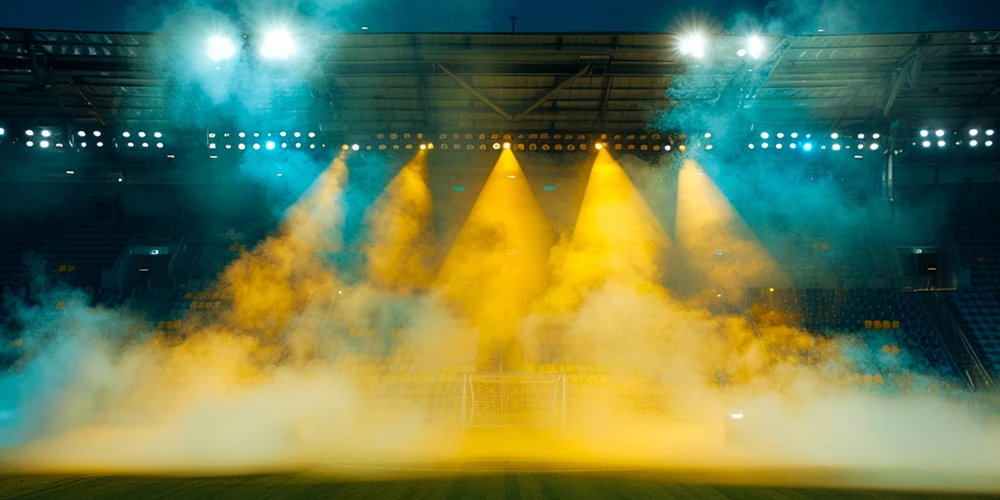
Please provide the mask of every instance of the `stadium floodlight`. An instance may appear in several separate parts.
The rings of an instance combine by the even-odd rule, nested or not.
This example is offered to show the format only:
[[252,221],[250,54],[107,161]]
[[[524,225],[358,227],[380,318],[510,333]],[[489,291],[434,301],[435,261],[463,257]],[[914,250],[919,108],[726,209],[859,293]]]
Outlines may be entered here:
[[730,418],[733,419],[739,420],[744,418],[744,415],[741,413],[732,413],[731,415],[730,413]]
[[747,53],[746,49],[742,48],[740,48],[737,52],[737,56],[741,58],[746,56],[748,54]]
[[769,134],[766,132],[762,132],[760,135],[761,138],[763,139],[767,139],[769,138]]
[[296,132],[293,134],[295,138],[301,137],[301,133],[300,132]]
[[754,59],[759,59],[765,50],[765,45],[763,40],[758,35],[754,35],[747,38],[746,47],[747,54]]
[[236,46],[233,41],[226,37],[218,35],[214,35],[209,38],[206,43],[206,56],[210,59],[217,62],[229,59],[233,57],[236,51]]
[[509,142],[504,142],[502,146],[504,150],[505,149],[510,149],[511,145]]
[[51,137],[52,133],[50,130],[44,129],[41,132],[42,137],[49,138],[47,137]]
[[355,151],[359,151],[360,149],[360,145],[358,144],[353,144],[351,147],[352,150]]
[[784,133],[779,132],[779,133],[776,134],[776,137],[779,139],[784,138]]
[[29,148],[34,146],[34,142],[29,140],[29,141],[26,142],[26,146],[29,147]]
[[783,147],[782,143],[777,143],[775,146],[776,149],[782,149]]
[[835,132],[831,134],[831,139],[833,139],[835,140],[839,138],[839,134]]
[[286,137],[287,133],[285,131],[281,131],[279,135],[282,137]]
[[162,149],[164,147],[164,143],[160,142],[159,141],[156,145],[156,147]]
[[969,142],[969,146],[971,147],[975,147],[978,145],[978,141],[974,140],[970,140]]
[[925,129],[920,131],[920,136],[923,137],[928,137],[929,133],[929,131]]
[[679,49],[682,54],[698,59],[703,58],[705,54],[706,41],[704,36],[700,33],[692,33],[684,35],[680,38]]
[[129,142],[128,141],[127,146],[130,148],[134,147],[134,142]]
[[273,141],[267,141],[265,144],[265,148],[268,150],[274,150],[275,148],[275,142]]
[[931,145],[931,141],[927,140],[926,140],[922,142],[922,146],[925,148],[929,148]]
[[814,148],[813,147],[812,143],[808,143],[808,142],[804,144],[803,145],[803,149],[806,151],[810,151]]
[[426,150],[427,147],[426,144],[420,144],[419,149],[422,150]]
[[301,148],[301,144],[302,143],[298,142],[294,144],[296,148]]
[[30,129],[28,129],[25,131],[25,135],[29,137],[35,136],[34,135],[34,131]]
[[86,133],[83,131],[81,130],[76,134],[80,137],[85,137]]
[[131,136],[130,132],[126,131],[122,133],[122,137],[127,138],[129,138]]
[[316,135],[315,132],[309,132],[308,135],[309,138],[315,138]]
[[246,145],[243,143],[239,143],[238,145],[238,149],[242,151],[246,149]]
[[977,136],[979,132],[978,129],[970,129],[969,131],[969,135],[973,137]]
[[878,150],[880,146],[879,145],[878,143],[873,143],[869,146],[872,151],[874,151]]
[[45,140],[43,140],[39,142],[39,146],[42,148],[48,148],[50,145],[49,141]]
[[162,137],[162,133],[160,132],[154,132],[153,136],[155,137],[153,138],[160,138]]
[[260,144],[258,143],[254,143],[252,147],[253,147],[254,150],[259,150],[260,148]]
[[939,140],[937,144],[938,146],[942,148],[946,146],[946,141],[942,140]]
[[857,138],[860,140],[863,140],[865,138],[865,134],[863,133],[859,133]]
[[763,149],[767,149],[769,146],[770,145],[766,142],[765,142],[761,144],[761,146]]
[[878,133],[874,133],[872,136],[873,139],[878,139],[880,138],[880,134]]
[[987,147],[991,147],[993,145],[993,141],[992,140],[988,140],[983,144]]
[[148,148],[149,144],[148,142],[143,142],[142,145],[143,148]]
[[751,150],[755,149],[755,145],[753,143],[749,143],[751,144],[748,144],[748,148]]
[[794,133],[791,133],[790,137],[794,139],[799,137],[797,132],[792,132]]
[[599,142],[594,144],[596,145],[594,146],[596,150],[602,150],[603,148],[603,144]]
[[501,149],[501,145],[499,142],[495,142],[492,147],[493,147],[494,150],[499,150]]
[[841,145],[837,143],[836,143],[832,145],[832,150],[837,151],[838,151],[841,149]]
[[4,136],[6,131],[5,130],[3,127],[0,127],[0,136]]
[[92,133],[94,137],[101,137],[102,133],[100,132],[102,131],[96,130]]
[[993,136],[994,134],[994,130],[992,129],[987,129],[985,133],[986,133],[987,136]]
[[941,129],[939,129],[935,131],[935,135],[940,138],[941,136],[942,138],[945,134],[945,131]]
[[789,146],[792,149],[797,149],[797,144],[795,143],[790,143]]
[[268,59],[287,59],[292,56],[295,50],[295,44],[291,33],[283,29],[275,29],[265,34],[260,47],[260,53],[263,58]]
[[241,131],[240,133],[239,131],[238,137],[243,138],[247,137],[246,136],[246,133]]
[[146,137],[146,133],[143,131],[141,131],[137,134],[139,138],[144,138]]
[[104,144],[102,143],[104,142],[97,142],[96,145],[98,148],[102,148]]

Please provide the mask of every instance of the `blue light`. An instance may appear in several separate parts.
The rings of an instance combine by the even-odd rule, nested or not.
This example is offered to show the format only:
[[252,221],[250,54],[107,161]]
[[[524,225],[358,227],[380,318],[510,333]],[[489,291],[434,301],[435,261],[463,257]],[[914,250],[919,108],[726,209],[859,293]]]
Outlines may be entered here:
[[807,151],[811,151],[813,149],[813,145],[812,144],[807,142],[808,143],[803,144],[803,150]]
[[267,150],[271,150],[275,149],[275,142],[273,141],[267,141],[265,145],[265,146]]

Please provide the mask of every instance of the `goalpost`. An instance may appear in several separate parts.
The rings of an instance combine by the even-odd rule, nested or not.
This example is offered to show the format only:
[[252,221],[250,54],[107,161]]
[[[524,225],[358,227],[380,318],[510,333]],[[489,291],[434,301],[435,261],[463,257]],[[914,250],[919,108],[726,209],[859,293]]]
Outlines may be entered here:
[[528,427],[541,428],[566,427],[566,375],[561,373],[474,373],[463,375],[462,402],[462,423],[464,428],[487,427]]

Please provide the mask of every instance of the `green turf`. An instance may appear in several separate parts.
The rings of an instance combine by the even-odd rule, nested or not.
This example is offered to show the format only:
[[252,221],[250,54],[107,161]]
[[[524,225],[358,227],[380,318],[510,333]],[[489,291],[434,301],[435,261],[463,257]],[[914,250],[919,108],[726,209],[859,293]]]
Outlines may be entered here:
[[602,499],[751,499],[774,500],[829,499],[893,499],[988,498],[985,496],[867,490],[822,489],[677,483],[674,477],[659,477],[655,474],[537,473],[500,473],[494,474],[391,480],[350,480],[310,475],[284,474],[200,477],[9,475],[0,475],[0,498],[23,499],[68,498],[93,499],[168,499],[313,499],[334,498],[357,499],[512,499],[516,500],[597,498]]

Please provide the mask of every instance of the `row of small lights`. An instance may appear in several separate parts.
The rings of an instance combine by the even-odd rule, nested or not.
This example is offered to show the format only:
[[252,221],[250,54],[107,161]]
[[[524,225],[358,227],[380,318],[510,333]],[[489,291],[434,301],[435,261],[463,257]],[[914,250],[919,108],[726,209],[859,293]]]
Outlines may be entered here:
[[[801,149],[805,151],[812,151],[815,147],[813,142],[801,142],[794,142],[801,136],[796,131],[787,135],[789,149]],[[859,142],[857,146],[858,151],[866,148],[873,151],[878,151],[881,147],[877,141],[881,138],[881,134],[874,133],[869,136],[873,142],[867,144],[864,142]],[[860,133],[855,136],[848,135],[842,136],[837,132],[830,134],[830,139],[835,141],[842,140],[846,141],[851,140],[865,141],[868,136],[864,133]],[[759,144],[760,149],[768,149],[772,146],[770,142],[765,142],[772,138],[769,132],[762,132],[759,137],[764,141]],[[842,149],[852,149],[851,145],[846,145],[842,146],[839,142],[835,142],[828,147],[834,151],[838,151]],[[780,141],[786,139],[786,134],[779,132],[773,135],[775,140]],[[773,144],[774,149],[780,150],[784,148],[784,142],[777,142]],[[748,148],[753,150],[759,147],[754,143],[749,143]],[[808,141],[812,138],[812,134],[805,134],[803,138]],[[828,146],[824,144],[818,147],[822,150],[826,150]]]
[[[707,38],[704,34],[695,32],[686,34],[679,38],[678,49],[683,55],[696,59],[700,59],[705,57],[708,44]],[[741,58],[748,56],[753,59],[758,59],[763,55],[766,50],[766,45],[763,39],[757,35],[751,35],[745,38],[744,46],[737,50],[736,55]]]
[[[945,130],[939,129],[931,133],[930,130],[924,129],[919,132],[921,140],[920,144],[924,148],[929,148],[933,145],[932,138],[936,138],[936,145],[940,148],[946,147],[948,142],[944,137],[947,135]],[[970,129],[967,133],[969,137],[967,144],[971,147],[977,147],[979,143],[980,130],[976,129]],[[983,136],[987,138],[982,142],[985,147],[993,147],[993,139],[988,139],[996,133],[993,129],[988,129],[983,132]],[[955,145],[961,145],[962,141],[960,140],[955,142]]]

